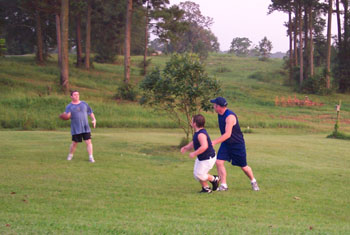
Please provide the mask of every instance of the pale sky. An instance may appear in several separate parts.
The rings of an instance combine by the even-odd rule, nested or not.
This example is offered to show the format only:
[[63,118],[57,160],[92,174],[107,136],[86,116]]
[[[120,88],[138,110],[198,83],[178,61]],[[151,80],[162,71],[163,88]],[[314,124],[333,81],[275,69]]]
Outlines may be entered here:
[[[220,44],[220,49],[223,51],[229,50],[233,38],[238,37],[246,37],[251,41],[254,46],[266,36],[272,43],[273,47],[271,52],[286,52],[289,48],[289,42],[286,31],[287,29],[283,23],[288,21],[288,14],[280,12],[274,12],[267,16],[268,7],[272,0],[190,0],[201,6],[200,7],[202,15],[213,18],[214,23],[211,27],[212,32],[216,35]],[[186,0],[170,0],[170,5],[177,4]]]

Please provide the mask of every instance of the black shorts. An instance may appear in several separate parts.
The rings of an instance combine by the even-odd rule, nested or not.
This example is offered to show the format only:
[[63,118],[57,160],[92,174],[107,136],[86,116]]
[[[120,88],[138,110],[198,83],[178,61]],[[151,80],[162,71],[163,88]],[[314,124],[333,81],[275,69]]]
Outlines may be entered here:
[[91,139],[91,133],[82,133],[80,134],[72,135],[72,141],[77,142],[82,142],[82,139],[87,140]]

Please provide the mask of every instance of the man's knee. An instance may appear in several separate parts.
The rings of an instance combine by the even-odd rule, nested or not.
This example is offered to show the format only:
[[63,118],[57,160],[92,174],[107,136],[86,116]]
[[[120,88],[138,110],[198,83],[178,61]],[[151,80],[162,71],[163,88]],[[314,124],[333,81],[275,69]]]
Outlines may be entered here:
[[200,174],[196,172],[194,172],[194,178],[198,181],[207,181],[208,179],[208,174]]
[[216,160],[216,164],[218,168],[219,166],[219,168],[224,167],[224,162],[226,161],[222,160]]
[[241,167],[242,170],[246,172],[246,171],[250,171],[252,169],[247,165],[243,167]]

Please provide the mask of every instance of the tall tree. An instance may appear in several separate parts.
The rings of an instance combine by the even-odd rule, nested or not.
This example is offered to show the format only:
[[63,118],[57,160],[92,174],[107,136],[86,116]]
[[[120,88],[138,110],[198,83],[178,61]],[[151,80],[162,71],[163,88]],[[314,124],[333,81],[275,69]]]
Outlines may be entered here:
[[126,17],[125,37],[124,57],[124,81],[125,83],[129,83],[130,79],[130,44],[131,38],[132,10],[133,0],[127,0]]
[[86,26],[86,32],[85,49],[85,67],[88,71],[90,68],[90,59],[91,41],[91,14],[92,10],[91,5],[91,0],[88,0],[87,3],[87,9]]
[[341,32],[341,26],[340,13],[341,15],[340,11],[340,7],[339,0],[336,0],[336,8],[337,24],[338,40],[338,44],[340,45],[342,40],[341,37],[342,33]]
[[43,52],[43,40],[41,22],[40,11],[39,0],[36,0],[35,3],[35,17],[36,27],[37,45],[37,49],[36,56],[38,64],[42,65],[44,63]]
[[314,75],[314,51],[313,34],[313,20],[312,7],[311,5],[308,9],[309,21],[309,56],[309,60],[310,76],[313,77]]
[[292,14],[292,10],[290,5],[288,8],[288,26],[289,44],[289,61],[288,65],[289,67],[289,83],[292,84],[293,74],[293,63],[294,65],[293,59],[294,61],[293,54],[293,31]]
[[302,86],[304,78],[304,71],[303,66],[304,68],[303,55],[303,43],[302,30],[303,26],[302,13],[302,6],[300,3],[298,6],[298,14],[299,32],[299,55],[300,59],[299,68],[300,68],[299,73],[299,82],[300,86]]
[[333,0],[329,0],[328,3],[329,4],[328,9],[328,13],[327,32],[327,54],[326,75],[326,79],[327,89],[331,88],[330,87],[330,75],[331,57],[331,30],[332,16],[333,4]]
[[62,50],[61,54],[62,58],[61,59],[60,80],[62,88],[65,93],[67,93],[69,89],[69,70],[68,49],[68,42],[69,22],[69,16],[68,18],[69,12],[69,0],[61,0],[61,50]]
[[154,12],[157,11],[163,11],[167,4],[169,4],[169,0],[144,0],[145,2],[145,22],[144,49],[143,71],[144,74],[148,73],[147,72],[147,66],[148,62],[147,61],[148,47],[149,31],[150,25],[150,21],[152,18]]
[[56,33],[57,43],[58,59],[58,66],[61,66],[62,51],[61,50],[61,24],[60,13],[56,12],[55,16],[56,22]]

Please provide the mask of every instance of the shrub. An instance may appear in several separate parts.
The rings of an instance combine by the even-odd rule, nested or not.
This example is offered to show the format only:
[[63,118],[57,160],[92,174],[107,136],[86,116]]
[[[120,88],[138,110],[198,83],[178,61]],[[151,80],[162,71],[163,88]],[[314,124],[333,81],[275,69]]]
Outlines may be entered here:
[[301,88],[301,92],[312,94],[318,94],[323,95],[328,94],[332,91],[328,89],[327,88],[327,83],[325,73],[324,71],[322,74],[317,74],[304,80],[302,85]]
[[220,67],[215,70],[215,71],[219,73],[231,72],[231,70],[229,68],[225,67]]
[[119,99],[131,101],[136,101],[138,91],[137,93],[137,91],[134,85],[131,85],[133,84],[123,82],[118,86],[117,93],[115,97],[117,99]]

